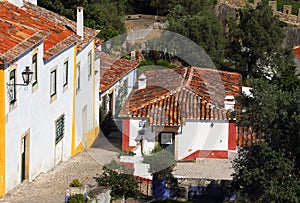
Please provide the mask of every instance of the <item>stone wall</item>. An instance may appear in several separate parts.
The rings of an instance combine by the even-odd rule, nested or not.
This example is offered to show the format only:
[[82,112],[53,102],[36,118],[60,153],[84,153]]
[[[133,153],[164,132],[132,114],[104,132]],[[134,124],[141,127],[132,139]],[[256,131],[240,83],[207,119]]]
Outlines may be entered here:
[[[285,22],[294,26],[300,26],[300,9],[298,9],[298,15],[293,15],[292,12],[292,5],[284,5],[282,11],[277,11],[277,1],[269,1],[269,7],[270,5],[273,11],[273,14],[278,16],[280,20]],[[254,0],[254,3],[252,4],[245,0],[220,0],[219,3],[228,5],[234,8],[242,8],[246,6],[247,4],[253,6],[254,8],[262,1],[260,0]]]

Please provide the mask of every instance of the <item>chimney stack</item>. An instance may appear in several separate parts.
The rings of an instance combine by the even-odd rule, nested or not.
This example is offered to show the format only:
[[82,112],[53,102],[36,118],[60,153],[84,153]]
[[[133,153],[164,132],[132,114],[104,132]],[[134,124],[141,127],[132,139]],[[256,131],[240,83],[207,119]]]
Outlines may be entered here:
[[23,0],[8,0],[10,3],[16,5],[14,6],[22,7],[23,5]]
[[147,84],[147,80],[145,75],[143,74],[139,77],[138,82],[138,90],[143,89],[145,89]]
[[234,96],[230,95],[227,95],[225,98],[224,105],[225,109],[230,111],[234,111],[235,101],[235,100]]
[[82,40],[84,35],[83,28],[83,21],[84,23],[83,14],[83,7],[77,7],[77,35],[81,36]]

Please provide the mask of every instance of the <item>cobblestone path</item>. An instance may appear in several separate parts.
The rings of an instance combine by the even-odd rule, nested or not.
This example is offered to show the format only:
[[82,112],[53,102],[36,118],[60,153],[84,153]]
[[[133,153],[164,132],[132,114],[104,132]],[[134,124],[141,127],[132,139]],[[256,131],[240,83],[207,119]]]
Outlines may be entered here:
[[93,147],[72,157],[67,161],[63,162],[47,173],[43,173],[41,174],[31,182],[24,182],[15,188],[2,198],[0,198],[0,203],[6,202],[7,203],[62,203],[66,194],[66,190],[70,182],[76,178],[81,182],[87,186],[87,189],[96,186],[96,182],[94,178],[98,174],[102,174],[102,167],[104,164],[109,162],[113,159],[117,159],[118,152],[119,150],[108,142],[105,138],[100,138]]

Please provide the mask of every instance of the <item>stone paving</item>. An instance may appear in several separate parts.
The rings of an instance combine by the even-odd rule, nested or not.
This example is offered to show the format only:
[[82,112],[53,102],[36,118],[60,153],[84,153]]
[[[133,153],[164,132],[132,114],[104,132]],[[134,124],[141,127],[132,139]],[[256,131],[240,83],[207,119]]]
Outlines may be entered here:
[[118,151],[119,151],[115,146],[111,145],[107,140],[100,138],[93,147],[72,157],[67,161],[63,162],[47,173],[43,173],[41,174],[31,182],[24,182],[15,188],[2,198],[0,198],[0,202],[13,203],[59,203],[64,202],[64,198],[69,184],[73,179],[77,178],[81,182],[86,185],[87,189],[92,188],[97,185],[96,184],[95,178],[97,174],[102,174],[102,168],[104,164],[109,162],[113,159],[117,159]]

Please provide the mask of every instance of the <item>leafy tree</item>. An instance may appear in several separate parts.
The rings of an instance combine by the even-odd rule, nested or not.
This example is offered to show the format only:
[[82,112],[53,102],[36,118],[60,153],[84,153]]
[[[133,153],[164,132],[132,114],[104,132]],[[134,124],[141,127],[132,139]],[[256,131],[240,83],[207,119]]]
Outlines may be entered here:
[[[300,151],[299,147],[300,141],[300,86],[296,85],[290,89],[284,85],[290,78],[294,78],[292,74],[288,77],[279,75],[275,80],[267,80],[262,78],[255,80],[251,80],[252,92],[252,96],[244,96],[239,99],[239,103],[242,105],[243,111],[239,114],[237,122],[238,126],[243,126],[252,127],[255,134],[258,139],[256,143],[252,146],[245,146],[239,152],[239,156],[234,165],[235,173],[233,177],[234,188],[240,191],[240,195],[241,201],[246,202],[260,201],[263,202],[299,202],[300,194]],[[282,82],[278,85],[278,80]]]
[[285,153],[281,150],[275,150],[267,143],[258,143],[254,145],[255,146],[242,148],[239,152],[239,159],[236,160],[234,166],[236,172],[233,177],[234,181],[233,183],[236,189],[240,191],[239,199],[238,200],[242,202],[298,202],[299,200],[300,183],[299,174],[295,174],[295,163],[287,157]]
[[103,166],[103,175],[98,178],[97,179],[98,185],[100,186],[104,186],[110,188],[111,188],[111,193],[110,195],[114,198],[120,198],[124,197],[126,198],[131,197],[135,198],[138,194],[138,182],[133,176],[131,171],[123,165],[120,164],[116,161],[114,160],[110,162],[110,163]]
[[213,7],[211,6],[200,7],[198,12],[189,14],[189,10],[179,4],[171,10],[168,16],[169,24],[167,30],[180,34],[188,38],[193,41],[197,44],[204,49],[214,62],[218,65],[223,63],[224,50],[225,46],[225,40],[224,35],[220,21],[217,18],[213,10]]
[[98,37],[105,40],[123,33],[126,31],[124,20],[123,21],[122,17],[124,13],[124,9],[123,4],[118,4],[115,2],[111,2],[107,0],[102,1],[92,0],[70,0],[66,1],[56,0],[52,1],[48,0],[38,0],[38,5],[55,12],[68,18],[76,22],[76,10],[77,6],[84,6],[84,22],[85,26],[92,27],[90,28],[101,30]]
[[[150,165],[150,171],[148,171],[152,174],[153,188],[153,194],[155,190],[156,192],[156,187],[162,183],[166,183],[170,184],[174,183],[174,180],[172,172],[174,167],[175,167],[176,163],[174,159],[174,155],[170,152],[166,150],[161,148],[160,146],[156,146],[149,156],[148,155],[144,156],[144,163],[146,163]],[[161,195],[155,194],[152,195],[156,197]]]
[[225,57],[238,71],[242,73],[243,77],[252,76],[257,77],[264,76],[268,76],[268,74],[273,74],[273,70],[269,67],[276,67],[276,59],[280,54],[284,36],[284,29],[280,26],[280,22],[277,17],[273,16],[271,9],[267,4],[267,1],[262,1],[255,9],[248,7],[239,11],[239,19],[234,18],[230,18],[228,38],[229,43],[227,44]]

